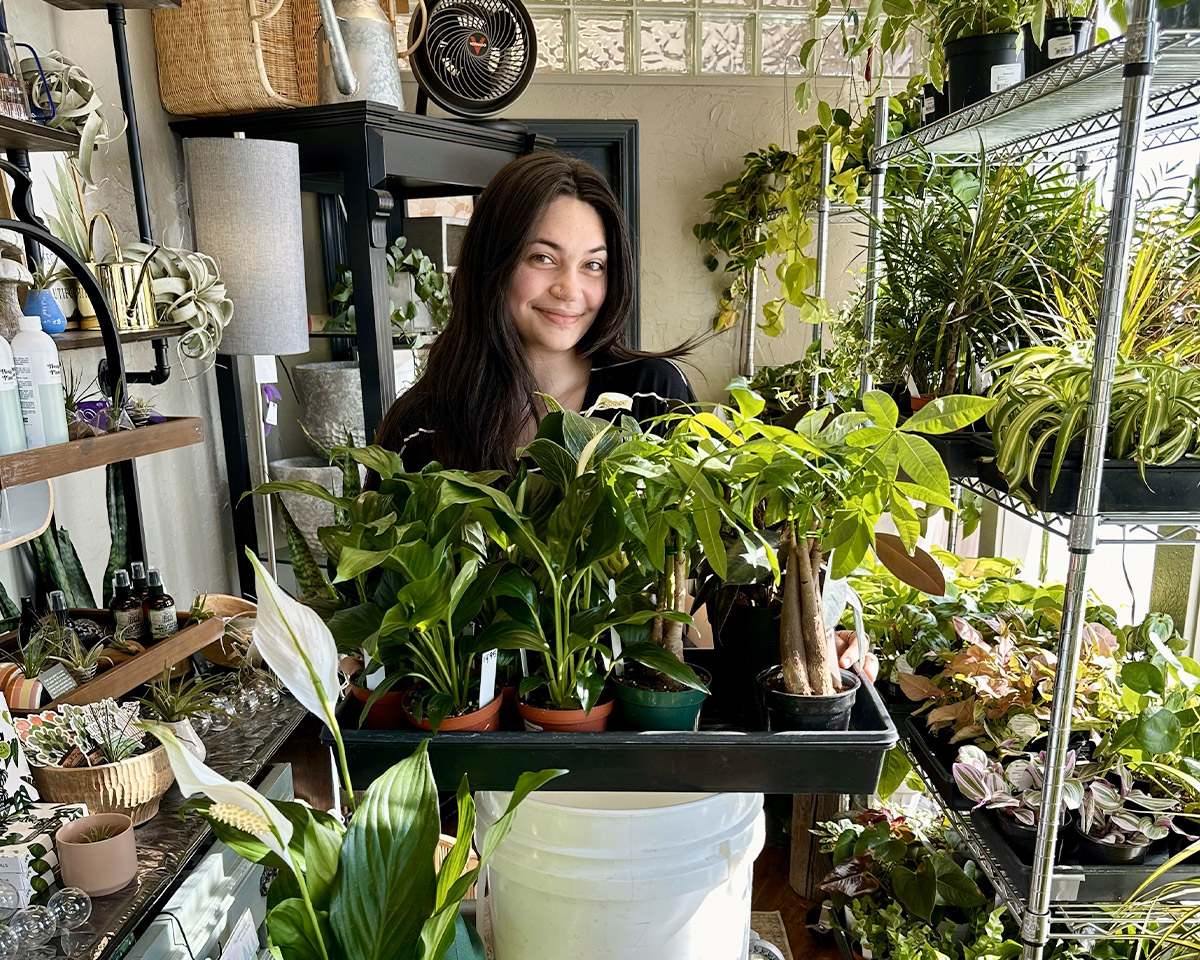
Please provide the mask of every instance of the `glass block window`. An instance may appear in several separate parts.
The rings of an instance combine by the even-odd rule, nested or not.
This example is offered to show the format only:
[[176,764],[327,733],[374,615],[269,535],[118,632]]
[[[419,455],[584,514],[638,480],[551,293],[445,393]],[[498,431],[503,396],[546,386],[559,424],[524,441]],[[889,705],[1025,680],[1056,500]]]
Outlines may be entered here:
[[[539,45],[537,68],[539,74],[620,75],[631,76],[707,75],[717,77],[798,75],[800,71],[798,56],[805,43],[814,36],[830,37],[822,52],[815,52],[811,71],[824,76],[846,76],[859,71],[842,60],[836,17],[815,17],[817,0],[556,0],[532,0],[528,3]],[[914,67],[912,56],[883,64],[887,76],[908,77]]]

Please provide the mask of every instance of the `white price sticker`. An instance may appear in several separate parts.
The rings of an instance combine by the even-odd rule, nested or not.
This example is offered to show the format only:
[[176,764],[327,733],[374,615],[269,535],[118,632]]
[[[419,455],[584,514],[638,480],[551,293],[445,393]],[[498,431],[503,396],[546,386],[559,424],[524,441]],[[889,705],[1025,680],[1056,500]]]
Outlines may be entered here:
[[1074,35],[1067,35],[1047,39],[1047,57],[1052,61],[1073,57],[1076,52],[1076,39]]
[[496,677],[498,654],[498,650],[492,649],[483,653],[481,660],[480,690],[478,703],[480,710],[495,698]]
[[273,426],[278,425],[278,404],[273,401],[269,401],[264,417],[265,423]]
[[997,93],[1022,81],[1022,64],[1018,62],[1009,64],[996,64],[991,67],[990,80],[990,93]]
[[923,97],[921,115],[924,120],[935,112],[936,107],[934,97],[931,96]]

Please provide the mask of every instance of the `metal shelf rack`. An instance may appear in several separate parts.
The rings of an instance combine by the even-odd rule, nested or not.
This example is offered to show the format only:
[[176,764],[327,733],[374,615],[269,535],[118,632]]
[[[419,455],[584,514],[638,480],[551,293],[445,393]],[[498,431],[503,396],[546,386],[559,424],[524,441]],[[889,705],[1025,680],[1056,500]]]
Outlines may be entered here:
[[[908,156],[984,153],[1014,157],[1055,149],[1106,153],[1115,160],[1109,233],[1106,242],[1092,383],[1078,496],[1066,532],[1069,555],[1063,621],[1057,647],[1058,674],[1052,699],[1046,772],[1030,888],[1025,898],[1000,874],[996,887],[1020,921],[1023,960],[1041,960],[1053,923],[1074,912],[1054,907],[1055,853],[1072,707],[1086,608],[1088,559],[1100,541],[1100,493],[1121,318],[1133,232],[1137,165],[1142,147],[1197,135],[1188,125],[1200,121],[1200,31],[1158,31],[1156,0],[1136,0],[1127,34],[889,144],[887,137],[887,97],[876,99],[871,164],[871,211],[867,247],[862,390],[871,388],[866,359],[873,347],[875,307],[881,263],[877,225],[881,217],[887,164]],[[1102,929],[1127,928],[1129,917],[1123,910],[1119,918],[1093,906],[1073,919]],[[1145,908],[1147,923],[1167,912],[1156,905]],[[976,850],[984,869],[995,866],[986,850]],[[975,831],[965,830],[962,835],[969,841]],[[962,819],[947,811],[953,823]]]

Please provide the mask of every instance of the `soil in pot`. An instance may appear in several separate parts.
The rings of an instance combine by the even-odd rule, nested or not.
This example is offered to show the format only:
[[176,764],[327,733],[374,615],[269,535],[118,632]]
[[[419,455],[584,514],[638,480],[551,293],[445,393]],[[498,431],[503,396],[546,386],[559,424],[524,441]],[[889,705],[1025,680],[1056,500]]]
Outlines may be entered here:
[[[635,730],[657,730],[690,731],[698,729],[701,707],[708,695],[701,691],[686,687],[654,671],[649,670],[638,664],[627,664],[623,675],[615,677],[614,691],[617,714],[622,727]],[[694,671],[706,685],[712,680],[707,671],[695,666]]]
[[1025,76],[1029,77],[1093,47],[1094,21],[1085,17],[1046,18],[1044,26],[1045,33],[1043,46],[1038,47],[1034,41],[1031,25],[1026,24],[1022,26],[1024,66]]
[[1079,856],[1081,863],[1095,865],[1142,865],[1151,845],[1149,842],[1140,844],[1124,843],[1108,843],[1084,833],[1076,823],[1074,830]]
[[[393,730],[405,728],[407,721],[402,705],[402,701],[405,691],[392,690],[383,694],[371,707],[362,725],[363,729],[378,730]],[[350,691],[362,706],[365,706],[373,691],[351,684]],[[361,706],[354,719],[356,724],[361,713]]]
[[[445,717],[439,725],[439,732],[470,731],[482,732],[499,729],[499,719],[503,700],[503,696],[495,696],[486,706],[461,715]],[[411,709],[411,699],[417,692],[414,687],[401,694],[401,708],[408,722],[419,729],[431,731],[432,727],[428,718],[417,719]]]
[[784,688],[781,667],[776,665],[761,672],[756,679],[763,698],[767,717],[767,729],[773,731],[836,731],[848,729],[852,710],[860,684],[858,676],[850,670],[840,670],[842,691],[826,696],[788,694]]
[[526,730],[533,732],[601,732],[607,729],[608,720],[614,708],[615,700],[609,699],[595,705],[587,713],[582,709],[570,709],[566,710],[532,705],[523,700],[518,701],[518,709]]
[[[997,826],[1021,861],[1028,865],[1032,865],[1036,847],[1037,827],[1025,825],[1005,813],[988,810]],[[1061,859],[1064,838],[1067,822],[1065,815],[1060,823],[1056,843],[1055,860]]]
[[1004,33],[965,37],[948,42],[944,46],[948,78],[948,100],[951,113],[960,110],[1020,82],[1023,78],[1023,61],[1018,50],[1019,33]]

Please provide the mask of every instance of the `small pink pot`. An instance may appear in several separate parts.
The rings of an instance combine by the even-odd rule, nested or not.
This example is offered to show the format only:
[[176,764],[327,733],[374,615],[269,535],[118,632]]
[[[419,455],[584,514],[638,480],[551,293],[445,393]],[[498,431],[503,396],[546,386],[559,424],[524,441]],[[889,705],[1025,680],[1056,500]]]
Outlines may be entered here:
[[[136,878],[138,866],[135,836],[131,818],[124,814],[107,813],[88,816],[67,823],[58,830],[54,838],[64,886],[79,887],[93,897],[109,895],[125,887]],[[116,836],[94,842],[81,842],[81,838],[91,829],[97,827],[117,827],[120,831]]]

